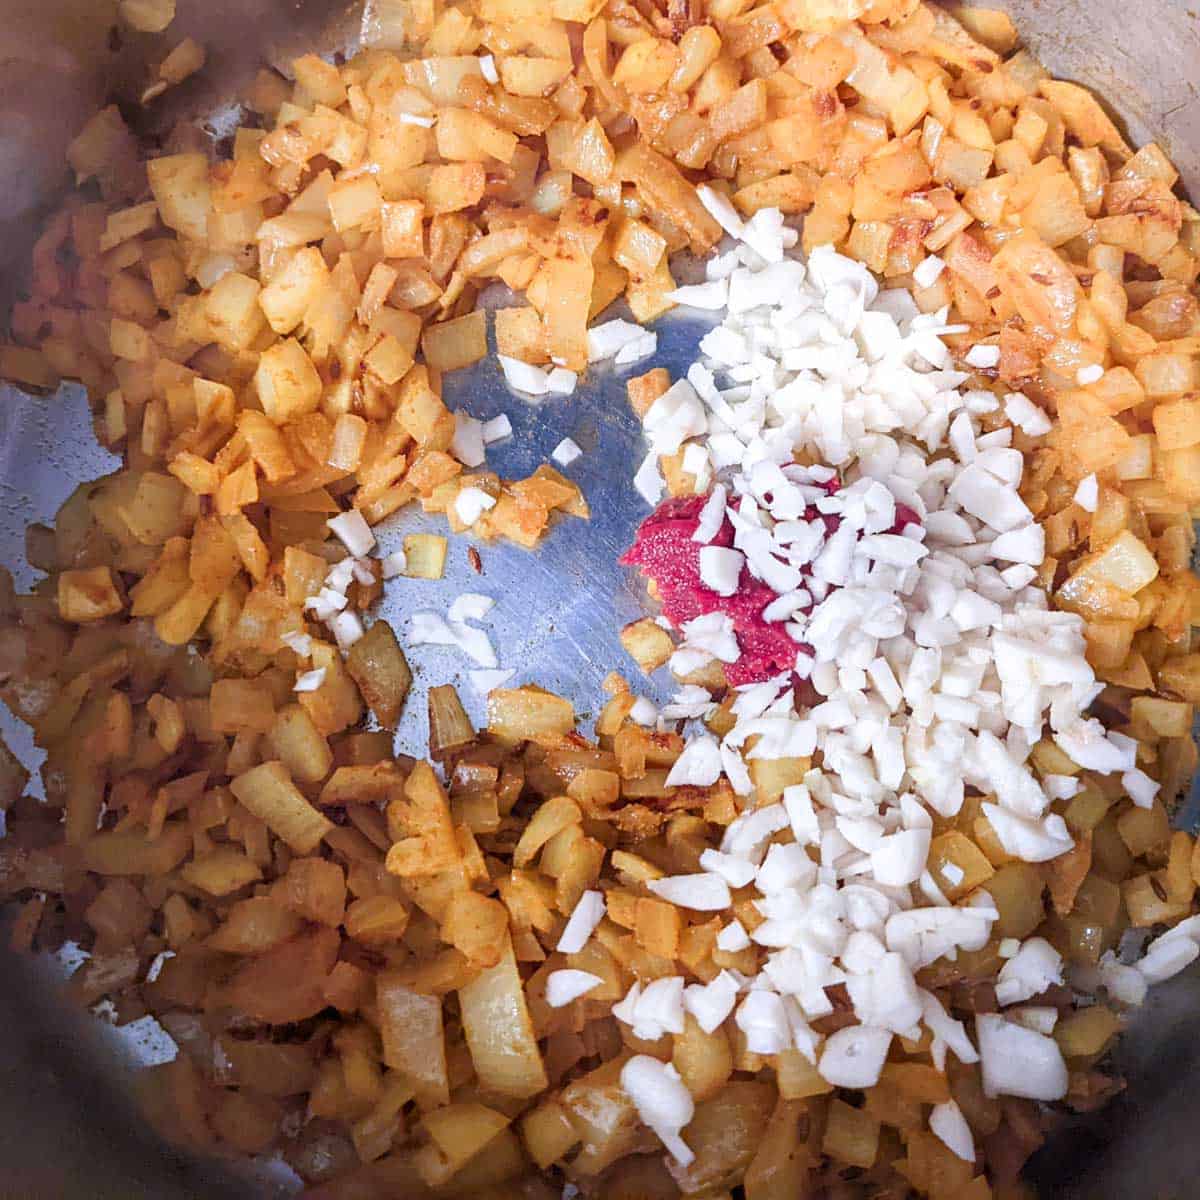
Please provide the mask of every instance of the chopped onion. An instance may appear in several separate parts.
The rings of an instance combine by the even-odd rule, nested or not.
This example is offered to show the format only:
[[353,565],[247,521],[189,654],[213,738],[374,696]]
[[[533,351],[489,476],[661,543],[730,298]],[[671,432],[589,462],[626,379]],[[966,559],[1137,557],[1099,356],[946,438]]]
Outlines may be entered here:
[[817,1071],[826,1081],[837,1086],[855,1089],[864,1089],[875,1085],[879,1080],[893,1036],[892,1031],[861,1025],[855,1025],[838,1030],[829,1036],[824,1045]]
[[561,466],[566,467],[582,456],[583,451],[570,437],[561,440],[551,453],[552,459]]
[[376,545],[376,539],[369,525],[357,509],[351,509],[326,522],[328,527],[339,539],[353,558],[363,558]]
[[633,1102],[643,1123],[653,1130],[676,1161],[686,1167],[696,1157],[679,1134],[691,1121],[695,1111],[694,1101],[675,1068],[647,1055],[635,1055],[623,1065],[620,1075],[621,1087]]
[[338,645],[343,650],[347,650],[363,637],[365,630],[361,619],[357,612],[349,609],[338,613],[329,620],[328,624],[331,631],[334,635]]
[[647,881],[646,886],[652,893],[672,904],[697,911],[721,911],[730,907],[731,901],[728,885],[720,877],[709,874],[668,877]]
[[604,916],[606,909],[603,892],[591,890],[585,891],[573,910],[555,948],[557,952],[565,954],[575,954],[581,951]]
[[388,553],[381,561],[382,577],[386,580],[405,574],[407,566],[407,560],[403,549]]
[[495,442],[511,437],[513,432],[510,418],[505,414],[501,414],[483,423],[482,432],[485,445],[490,445]]
[[431,756],[437,761],[450,752],[471,744],[475,739],[475,731],[453,686],[443,685],[429,689],[428,698],[429,744]]
[[1060,1099],[1067,1094],[1068,1072],[1057,1043],[1051,1038],[1011,1022],[996,1014],[977,1014],[975,1020],[982,1070],[983,1087],[988,1096],[1009,1095],[1047,1102]]
[[933,1106],[930,1115],[929,1122],[931,1131],[958,1157],[967,1163],[974,1163],[976,1155],[972,1132],[959,1107],[952,1099]]
[[327,668],[321,667],[297,675],[292,691],[299,693],[313,692],[319,689],[323,684]]
[[560,969],[547,975],[545,997],[547,1005],[552,1008],[563,1007],[604,983],[604,979],[586,971],[570,969]]
[[549,373],[542,368],[499,353],[497,357],[509,386],[518,391],[531,396],[543,396],[549,391]]

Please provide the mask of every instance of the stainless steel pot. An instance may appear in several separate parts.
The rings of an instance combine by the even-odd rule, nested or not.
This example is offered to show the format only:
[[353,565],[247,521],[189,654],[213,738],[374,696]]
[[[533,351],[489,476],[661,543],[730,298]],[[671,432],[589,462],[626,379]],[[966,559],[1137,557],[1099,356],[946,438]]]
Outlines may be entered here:
[[[136,97],[147,67],[186,32],[207,45],[207,70],[144,114],[146,133],[164,132],[181,115],[193,116],[217,137],[236,110],[231,99],[263,58],[282,60],[299,46],[335,47],[353,39],[363,20],[362,7],[332,0],[179,0],[179,17],[165,36],[120,34],[113,0],[0,0],[0,301],[16,292],[40,214],[67,180],[62,152],[81,119],[112,95]],[[0,950],[0,1197],[44,1200],[288,1195],[296,1178],[275,1166],[195,1161],[157,1141],[134,1103],[136,1064],[174,1053],[167,1039],[144,1022],[131,1031],[112,1031],[74,1010],[62,995],[63,963],[25,961]],[[615,382],[600,377],[567,408],[513,413],[518,434],[501,469],[531,467],[566,433],[594,452],[582,482],[600,516],[585,531],[562,530],[534,559],[511,548],[487,552],[491,591],[504,597],[497,635],[509,663],[529,663],[528,674],[575,697],[585,713],[619,648],[611,631],[639,601],[613,563],[636,521],[623,479],[610,466],[633,456],[636,432],[615,400]],[[1200,1195],[1200,1141],[1193,1132],[1200,1105],[1200,974],[1192,973],[1156,990],[1117,1051],[1130,1088],[1101,1114],[1065,1124],[1034,1162],[1034,1173],[1047,1197],[1105,1200],[1181,1200]],[[1146,0],[1137,7],[1109,0],[997,0],[1013,14],[1026,42],[1055,74],[1088,84],[1109,101],[1136,143],[1157,137],[1173,157],[1192,196],[1200,195],[1200,21],[1182,0]],[[24,526],[51,519],[76,482],[111,470],[115,462],[94,443],[78,389],[35,400],[0,387],[0,559],[23,581]],[[454,385],[456,395],[482,417],[513,406],[489,374],[477,370]],[[695,329],[672,322],[661,339],[666,358],[694,347]],[[10,745],[33,760],[28,735],[0,719]],[[1195,825],[1196,796],[1180,819]]]

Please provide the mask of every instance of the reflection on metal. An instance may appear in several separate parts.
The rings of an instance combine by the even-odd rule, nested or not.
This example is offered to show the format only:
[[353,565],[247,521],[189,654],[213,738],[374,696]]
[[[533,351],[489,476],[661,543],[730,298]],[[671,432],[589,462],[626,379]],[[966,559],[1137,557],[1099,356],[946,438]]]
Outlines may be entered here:
[[[506,412],[513,426],[513,437],[488,448],[488,468],[507,478],[522,478],[547,461],[559,440],[570,435],[585,453],[563,472],[580,485],[593,511],[590,522],[558,517],[541,546],[533,553],[506,542],[485,543],[465,535],[451,539],[446,578],[440,581],[395,579],[386,590],[381,612],[402,634],[406,614],[427,607],[444,612],[463,590],[484,593],[497,601],[483,624],[491,631],[501,666],[518,671],[512,683],[535,682],[572,699],[585,727],[604,698],[600,683],[611,670],[620,670],[637,690],[661,703],[671,692],[666,671],[646,680],[619,644],[620,627],[644,614],[646,593],[634,573],[616,563],[648,509],[631,485],[632,474],[644,451],[639,424],[625,400],[625,380],[650,368],[651,359],[619,373],[608,367],[591,370],[573,397],[547,397],[537,405],[508,390],[496,362],[487,360],[444,381],[447,406],[483,420]],[[472,692],[466,672],[475,665],[455,650],[429,646],[408,652],[418,684],[399,729],[399,750],[420,755],[428,740],[421,684],[454,683],[478,728],[484,723],[484,701]],[[672,315],[658,324],[659,353],[652,362],[681,372],[694,359],[696,343],[710,322]],[[399,547],[405,532],[446,530],[444,516],[425,516],[413,505],[377,530],[383,552]],[[476,574],[468,562],[467,546],[478,549],[483,574]]]
[[[454,538],[444,581],[394,580],[381,610],[403,635],[404,615],[423,607],[444,611],[460,591],[484,592],[498,602],[487,622],[503,666],[572,698],[585,721],[596,713],[602,677],[615,668],[655,701],[665,699],[665,680],[645,681],[619,645],[618,628],[644,611],[644,589],[616,561],[646,510],[629,483],[642,449],[638,427],[624,400],[624,379],[653,365],[648,360],[630,372],[593,371],[575,396],[531,405],[508,391],[493,361],[446,379],[447,402],[479,418],[508,413],[514,437],[489,449],[488,466],[509,478],[530,473],[566,435],[586,451],[566,472],[582,486],[595,514],[589,523],[560,518],[538,552]],[[110,1197],[282,1196],[296,1186],[277,1168],[196,1163],[160,1145],[132,1112],[130,1064],[161,1054],[161,1044],[141,1027],[130,1038],[86,1018],[62,1001],[50,963],[12,962],[2,950],[5,983],[0,995],[0,1195],[36,1200],[99,1200]],[[1195,1195],[1200,1149],[1191,1132],[1200,1077],[1199,980],[1192,973],[1156,990],[1117,1052],[1130,1077],[1130,1091],[1103,1114],[1073,1123],[1039,1156],[1036,1166],[1047,1196],[1069,1200],[1154,1200]],[[1013,0],[1005,5],[1033,48],[1055,74],[1094,86],[1125,117],[1135,142],[1162,135],[1194,196],[1200,192],[1200,24],[1181,0],[1151,0],[1135,9],[1109,0]],[[145,62],[163,55],[164,39],[133,38],[111,56],[96,52],[96,25],[111,4],[68,0],[0,0],[3,25],[41,48],[63,39],[74,51],[44,50],[40,90],[0,85],[0,146],[8,172],[49,188],[59,176],[35,169],[61,151],[52,116],[123,85],[135,91]],[[171,38],[191,34],[211,49],[205,75],[163,98],[148,120],[161,131],[181,112],[201,114],[211,136],[220,138],[239,118],[234,98],[261,56],[281,63],[325,28],[324,45],[347,45],[362,27],[360,9],[324,0],[182,0]],[[95,444],[80,389],[67,388],[54,398],[29,398],[0,388],[0,558],[26,585],[32,577],[23,565],[24,526],[49,520],[76,483],[115,468],[117,461]],[[477,725],[483,722],[483,703],[466,682],[470,663],[446,648],[424,647],[411,652],[417,685],[398,734],[398,750],[419,754],[426,737],[425,686],[453,681]],[[0,189],[1,263],[28,252],[36,191]],[[676,315],[660,324],[658,366],[686,367],[704,325]],[[384,552],[417,528],[442,532],[445,520],[408,509],[378,531]],[[34,754],[28,734],[0,709],[0,731],[29,762]],[[467,561],[470,544],[480,551],[482,575]]]

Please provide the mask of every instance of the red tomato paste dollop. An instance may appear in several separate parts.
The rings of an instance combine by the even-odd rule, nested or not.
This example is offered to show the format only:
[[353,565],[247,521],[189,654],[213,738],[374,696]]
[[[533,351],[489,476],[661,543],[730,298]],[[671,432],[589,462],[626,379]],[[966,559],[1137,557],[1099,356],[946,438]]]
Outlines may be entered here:
[[[762,612],[778,596],[768,585],[755,578],[744,564],[737,589],[731,596],[722,596],[705,586],[700,578],[699,557],[702,544],[692,540],[707,496],[668,498],[639,526],[633,546],[620,558],[621,564],[638,567],[653,583],[665,617],[677,628],[698,617],[718,610],[731,618],[741,654],[737,662],[725,665],[725,675],[731,687],[754,683],[794,670],[798,651],[811,649],[793,639],[786,631],[784,622],[766,622]],[[710,544],[725,547],[733,546],[734,528],[727,518]],[[903,505],[897,505],[896,522],[891,532],[898,532],[908,523],[919,523],[916,514]],[[824,515],[830,534],[837,528],[837,516]],[[804,518],[811,520],[823,515],[810,508]],[[837,491],[841,482],[831,479],[828,491]]]
[[[672,498],[665,501],[640,525],[633,545],[620,560],[624,564],[638,567],[654,582],[664,615],[675,627],[717,610],[730,616],[742,655],[736,663],[725,664],[725,675],[732,686],[760,681],[794,669],[799,645],[787,634],[783,622],[766,622],[762,612],[778,595],[743,566],[736,593],[724,597],[702,584],[698,562],[702,544],[692,540],[706,496]],[[734,538],[734,529],[727,518],[710,544],[731,548]]]

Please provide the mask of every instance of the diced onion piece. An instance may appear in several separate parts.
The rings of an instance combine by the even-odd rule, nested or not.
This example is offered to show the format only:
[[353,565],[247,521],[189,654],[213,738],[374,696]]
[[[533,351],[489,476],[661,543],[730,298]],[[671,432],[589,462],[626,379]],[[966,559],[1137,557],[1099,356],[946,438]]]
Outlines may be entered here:
[[683,1000],[686,1009],[706,1033],[711,1033],[721,1025],[733,1011],[739,990],[737,981],[728,971],[722,970],[718,976],[705,985],[691,984],[685,988]]
[[347,557],[331,566],[325,578],[325,584],[327,588],[340,593],[346,592],[354,575],[355,558]]
[[685,786],[709,787],[715,784],[720,775],[722,767],[719,745],[715,738],[707,734],[690,739],[683,752],[673,765],[665,781],[668,787]]
[[1052,1034],[1058,1022],[1059,1014],[1056,1008],[1045,1006],[1027,1006],[1012,1007],[1005,1015],[1025,1027],[1048,1036]]
[[875,1085],[879,1080],[893,1036],[889,1030],[860,1025],[855,1025],[838,1030],[829,1036],[824,1045],[817,1069],[822,1078],[836,1086],[858,1089],[864,1089]]
[[486,695],[497,688],[501,688],[512,679],[516,672],[512,669],[480,669],[468,671],[468,677],[474,690],[481,695]]
[[968,1163],[974,1163],[976,1155],[972,1132],[958,1105],[952,1099],[934,1106],[930,1113],[929,1123],[931,1131],[958,1157]]
[[459,491],[454,501],[455,513],[460,521],[468,527],[473,526],[485,512],[496,506],[496,499],[478,487],[467,487]]
[[475,739],[475,731],[453,686],[441,685],[430,689],[428,695],[429,746],[431,756],[436,760],[440,760],[450,753],[470,745]]
[[1083,479],[1077,487],[1073,498],[1076,503],[1087,512],[1094,513],[1097,508],[1099,496],[1098,482],[1095,474],[1090,474]]
[[1033,936],[1023,944],[1017,954],[1008,960],[1001,969],[995,987],[997,1001],[1003,1007],[1022,1002],[1042,993],[1052,986],[1063,983],[1061,955],[1043,938]]
[[1150,984],[1162,982],[1176,975],[1192,963],[1200,954],[1200,944],[1188,937],[1163,935],[1150,944],[1144,957],[1135,964],[1137,971]]
[[697,911],[721,911],[730,907],[731,901],[728,885],[720,877],[709,874],[676,876],[647,881],[646,887],[657,896],[675,905]]
[[527,1098],[545,1090],[548,1084],[546,1072],[526,1003],[523,984],[516,962],[510,937],[506,932],[498,964],[482,972],[458,991],[463,1029],[480,1086],[507,1096]]
[[409,617],[410,631],[407,640],[411,646],[432,645],[457,645],[458,639],[456,634],[443,617],[436,613],[425,611],[417,611]]
[[666,487],[659,467],[656,453],[652,450],[646,457],[634,478],[634,485],[639,494],[652,507],[658,504]]
[[701,203],[709,214],[720,226],[724,232],[737,239],[741,238],[745,229],[745,223],[727,196],[706,184],[701,184],[696,188],[696,193]]
[[614,357],[626,346],[637,341],[647,332],[640,326],[620,318],[591,327],[587,332],[589,362],[595,362]]
[[1011,1022],[996,1014],[977,1014],[976,1029],[982,1068],[983,1087],[988,1096],[1009,1095],[1047,1102],[1060,1099],[1066,1094],[1068,1086],[1068,1071],[1058,1046],[1053,1039]]
[[326,674],[326,668],[321,667],[297,675],[293,688],[294,692],[300,693],[317,691],[323,684]]
[[699,863],[702,870],[718,875],[732,888],[745,887],[754,880],[757,870],[756,865],[747,859],[723,853],[710,847],[701,852]]
[[562,366],[556,366],[547,374],[546,385],[548,394],[566,396],[572,395],[577,387],[578,377],[577,373]]
[[313,638],[308,634],[289,631],[281,634],[281,641],[300,657],[305,658],[309,657],[312,651]]
[[635,1055],[624,1064],[620,1076],[621,1087],[633,1102],[641,1120],[654,1131],[675,1160],[685,1167],[696,1157],[679,1134],[691,1121],[695,1112],[694,1100],[674,1066],[647,1055]]
[[1045,412],[1021,393],[1011,393],[1005,396],[1005,412],[1011,422],[1030,436],[1042,436],[1051,430],[1052,424]]
[[717,935],[716,944],[720,950],[730,953],[735,953],[747,948],[752,944],[741,922],[735,919],[723,928]]
[[552,459],[561,466],[566,467],[582,456],[583,451],[570,437],[561,440],[551,454]]
[[692,533],[692,540],[706,544],[711,543],[726,520],[727,491],[724,485],[717,484],[701,510],[696,530]]
[[789,1048],[792,1040],[787,1014],[781,997],[773,992],[760,990],[748,992],[737,1011],[735,1022],[746,1038],[747,1047],[752,1053],[775,1054]]
[[699,569],[701,581],[704,585],[724,597],[732,596],[738,589],[741,572],[746,558],[740,551],[725,547],[706,545],[699,551]]
[[656,353],[657,349],[657,334],[651,331],[644,331],[640,336],[627,342],[617,351],[613,361],[616,367],[624,367],[637,362]]
[[328,623],[340,648],[346,651],[363,637],[365,631],[362,621],[357,612],[347,609],[335,615]]
[[1140,769],[1136,768],[1123,774],[1121,778],[1122,785],[1129,797],[1136,806],[1145,809],[1153,808],[1154,801],[1160,790],[1160,784]]
[[547,394],[549,387],[548,372],[542,368],[505,355],[498,354],[497,358],[501,366],[507,383],[513,389],[531,396],[541,396]]
[[559,953],[575,954],[581,951],[593,932],[604,916],[606,909],[603,892],[590,890],[585,891],[573,910],[555,948]]
[[382,576],[385,580],[391,579],[406,573],[407,562],[403,549],[388,553],[381,561]]
[[483,439],[486,446],[512,436],[512,426],[509,417],[505,414],[501,414],[483,423]]
[[353,558],[363,558],[376,544],[375,536],[361,513],[356,509],[351,509],[327,521],[327,526],[339,539]]
[[484,449],[485,441],[482,422],[459,411],[455,411],[455,431],[451,446],[451,453],[466,467],[475,468],[484,464],[486,458]]
[[236,269],[236,262],[232,255],[215,253],[206,256],[196,267],[195,278],[200,287],[206,290],[213,288],[223,277]]
[[603,983],[603,978],[581,970],[563,969],[551,973],[547,976],[545,998],[548,1005],[552,1008],[559,1008],[571,1003]]
[[921,261],[913,272],[913,280],[919,288],[926,289],[931,287],[939,280],[946,266],[945,261],[937,255],[928,255]]
[[995,368],[1000,362],[1000,349],[998,345],[977,344],[970,349],[964,357],[964,362],[969,366],[980,369],[986,369]]
[[702,284],[688,285],[677,288],[667,294],[667,298],[678,304],[704,310],[720,310],[726,307],[728,299],[728,282],[724,278]]
[[443,578],[447,551],[447,539],[442,535],[419,534],[405,536],[404,543],[405,566],[404,574],[410,578],[439,579]]

